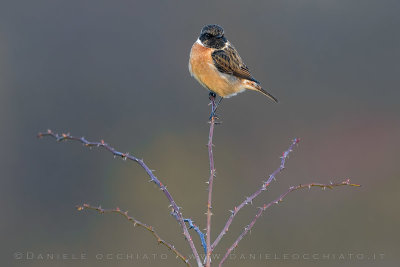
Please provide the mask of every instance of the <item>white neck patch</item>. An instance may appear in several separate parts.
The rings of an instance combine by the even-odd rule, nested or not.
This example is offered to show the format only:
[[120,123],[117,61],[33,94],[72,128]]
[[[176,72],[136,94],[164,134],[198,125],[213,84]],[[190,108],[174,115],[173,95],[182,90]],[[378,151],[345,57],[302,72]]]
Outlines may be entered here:
[[200,45],[204,46],[200,40],[201,39],[197,39],[196,43],[200,44]]

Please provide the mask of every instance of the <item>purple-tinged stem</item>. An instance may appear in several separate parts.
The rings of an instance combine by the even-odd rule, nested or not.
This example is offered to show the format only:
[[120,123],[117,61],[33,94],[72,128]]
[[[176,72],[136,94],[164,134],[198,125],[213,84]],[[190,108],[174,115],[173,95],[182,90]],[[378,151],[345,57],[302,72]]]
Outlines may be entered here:
[[291,144],[287,150],[283,152],[283,153],[281,157],[281,162],[279,167],[270,175],[268,180],[263,182],[262,186],[255,192],[250,196],[245,199],[241,204],[237,206],[232,210],[231,209],[231,214],[226,223],[224,227],[216,239],[213,243],[211,247],[211,252],[212,252],[221,240],[222,238],[227,232],[234,218],[241,209],[246,205],[252,202],[261,192],[265,191],[272,181],[273,180],[275,180],[276,175],[282,171],[285,167],[285,164],[286,160],[291,152],[292,152],[294,147],[300,142],[300,139],[296,138],[294,139],[293,139]]
[[250,224],[245,227],[244,230],[228,250],[224,256],[219,264],[219,267],[223,266],[222,265],[228,257],[231,252],[236,248],[238,244],[243,238],[253,227],[257,220],[262,214],[264,211],[274,204],[279,204],[277,203],[282,202],[285,197],[290,193],[296,190],[304,188],[319,187],[325,189],[327,188],[332,189],[339,186],[352,186],[359,187],[359,184],[351,184],[349,178],[339,183],[322,184],[318,183],[302,184],[296,186],[292,186],[284,193],[274,200],[260,207],[257,213],[253,219]]
[[190,267],[191,266],[187,257],[183,256],[173,245],[167,242],[159,236],[153,227],[144,223],[143,223],[128,215],[128,213],[129,212],[120,210],[118,207],[114,209],[104,209],[99,206],[98,207],[89,205],[90,204],[84,204],[80,206],[75,207],[80,211],[85,210],[92,210],[96,211],[101,214],[108,213],[116,213],[121,215],[127,219],[128,221],[132,222],[134,226],[139,226],[147,230],[156,238],[158,243],[163,245],[175,253],[176,257],[181,259],[186,265]]
[[213,153],[213,136],[216,117],[215,114],[215,97],[210,96],[211,104],[211,114],[210,125],[208,145],[208,149],[210,168],[210,175],[208,183],[208,194],[207,211],[207,215],[206,238],[207,250],[206,257],[206,267],[210,267],[211,263],[211,252],[212,254],[211,245],[211,221],[212,211],[211,213],[212,207],[212,196],[213,182],[215,175],[215,171]]
[[202,266],[202,263],[196,248],[194,244],[191,236],[183,219],[183,216],[178,206],[164,184],[154,175],[152,170],[146,165],[142,159],[139,159],[133,156],[128,153],[123,153],[116,150],[102,140],[99,142],[91,142],[87,140],[83,137],[78,137],[72,136],[64,133],[60,135],[52,132],[50,129],[46,132],[37,134],[39,138],[49,136],[55,138],[59,142],[66,140],[71,140],[81,142],[84,146],[89,147],[103,147],[114,155],[120,157],[124,160],[128,159],[137,163],[144,169],[150,178],[150,181],[155,183],[163,192],[166,197],[170,203],[172,209],[172,213],[174,213],[183,231],[183,233],[189,244],[197,262],[198,266]]

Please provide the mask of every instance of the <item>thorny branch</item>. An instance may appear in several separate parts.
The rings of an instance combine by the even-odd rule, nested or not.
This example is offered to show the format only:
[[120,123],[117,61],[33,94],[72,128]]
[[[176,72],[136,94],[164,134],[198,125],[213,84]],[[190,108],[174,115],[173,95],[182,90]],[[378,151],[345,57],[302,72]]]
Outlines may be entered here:
[[257,213],[249,225],[246,226],[243,231],[232,245],[228,250],[218,265],[221,267],[222,265],[228,257],[231,252],[236,248],[238,244],[243,238],[253,227],[257,219],[261,216],[264,211],[274,204],[279,204],[277,203],[282,202],[285,197],[290,193],[296,190],[306,188],[311,189],[311,187],[320,187],[325,190],[326,188],[333,189],[334,187],[345,186],[349,186],[360,187],[360,184],[354,184],[350,183],[350,179],[347,179],[339,183],[332,183],[332,182],[328,184],[312,183],[302,185],[302,184],[296,186],[292,186],[284,193],[274,200],[260,207]]
[[245,199],[240,205],[236,206],[231,210],[231,214],[226,223],[224,227],[216,239],[213,243],[211,247],[211,252],[213,251],[218,244],[222,238],[228,231],[230,226],[233,221],[234,218],[241,209],[246,205],[252,202],[261,192],[265,191],[272,181],[276,179],[276,175],[282,171],[285,167],[285,163],[287,158],[288,158],[290,153],[292,152],[294,148],[300,141],[300,139],[296,138],[294,138],[289,148],[285,151],[283,153],[281,157],[281,162],[279,167],[270,175],[268,180],[263,182],[261,187],[254,193],[250,196],[245,198]]
[[146,165],[142,159],[139,159],[133,156],[128,153],[123,153],[116,150],[102,140],[99,142],[91,142],[87,140],[83,137],[78,137],[72,136],[68,133],[66,134],[64,133],[60,135],[52,132],[53,131],[49,130],[43,133],[39,133],[38,136],[40,138],[49,136],[55,138],[59,142],[69,140],[76,141],[81,143],[87,147],[100,147],[104,148],[110,152],[115,156],[121,157],[124,160],[128,159],[137,163],[143,168],[150,177],[150,181],[154,183],[162,190],[164,194],[167,198],[170,203],[172,209],[172,213],[177,220],[181,227],[184,235],[190,246],[196,260],[198,266],[202,266],[202,263],[191,236],[184,221],[182,213],[179,206],[176,203],[164,184],[154,175],[152,170]]
[[121,215],[131,222],[133,223],[134,227],[139,226],[147,230],[156,238],[158,243],[163,245],[175,253],[176,257],[181,259],[186,265],[190,267],[191,266],[187,258],[180,253],[174,246],[167,242],[159,236],[153,227],[144,223],[143,223],[128,215],[128,213],[129,212],[120,210],[118,207],[114,209],[104,209],[99,206],[98,207],[89,205],[90,204],[84,204],[76,207],[78,211],[86,210],[92,210],[96,211],[101,214],[108,213],[116,213]]
[[[101,147],[112,153],[116,157],[121,157],[124,161],[128,159],[137,163],[143,168],[150,177],[150,181],[156,184],[168,199],[171,209],[171,213],[179,223],[183,231],[185,238],[188,242],[194,256],[199,267],[211,267],[211,254],[222,238],[227,232],[234,218],[241,209],[246,205],[250,203],[263,191],[265,191],[270,184],[285,167],[286,160],[295,146],[300,140],[296,138],[292,140],[290,147],[282,155],[280,165],[269,177],[262,185],[259,189],[233,209],[224,227],[214,242],[211,245],[211,230],[212,200],[213,182],[216,173],[214,164],[213,149],[213,142],[214,126],[219,123],[216,121],[217,117],[215,114],[216,107],[215,102],[215,96],[210,95],[210,99],[211,111],[209,137],[207,145],[210,165],[210,176],[208,182],[207,223],[206,230],[206,238],[197,225],[190,219],[184,218],[182,214],[181,209],[176,203],[167,189],[142,160],[135,157],[127,153],[123,153],[116,150],[102,140],[99,142],[91,142],[82,137],[76,137],[69,134],[57,134],[49,130],[43,133],[39,133],[37,137],[44,137],[49,136],[54,138],[59,142],[69,140],[77,141],[88,147]],[[257,220],[262,214],[267,209],[274,204],[278,204],[290,193],[298,189],[316,187],[327,188],[331,189],[340,186],[361,186],[357,184],[351,184],[349,179],[338,183],[322,184],[318,183],[302,184],[290,187],[287,191],[274,200],[258,208],[258,212],[232,245],[228,249],[226,253],[220,262],[219,267],[223,264],[238,244],[253,227]],[[134,226],[140,226],[151,232],[156,239],[158,243],[162,244],[175,253],[176,257],[179,258],[190,267],[189,259],[176,250],[174,246],[161,239],[159,235],[155,232],[153,227],[136,220],[118,208],[114,209],[104,209],[86,204],[81,206],[77,206],[78,210],[90,209],[102,213],[117,213],[123,216],[134,224]],[[194,229],[199,236],[206,255],[203,265],[188,229],[185,223],[188,223],[190,229]]]
[[206,238],[207,249],[206,250],[206,260],[205,258],[206,267],[210,267],[211,263],[211,255],[212,251],[211,246],[211,230],[212,202],[212,198],[213,182],[216,172],[214,165],[213,148],[213,136],[216,117],[215,112],[216,108],[215,103],[215,97],[210,94],[211,106],[211,114],[210,123],[209,138],[207,146],[208,147],[208,151],[210,167],[210,176],[208,182],[208,194],[207,211],[206,215],[207,215]]

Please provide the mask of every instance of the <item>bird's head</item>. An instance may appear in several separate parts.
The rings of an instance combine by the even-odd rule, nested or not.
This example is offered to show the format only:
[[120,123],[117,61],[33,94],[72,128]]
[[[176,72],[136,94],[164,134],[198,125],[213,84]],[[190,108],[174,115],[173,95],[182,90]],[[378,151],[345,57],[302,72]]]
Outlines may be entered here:
[[203,27],[200,34],[199,39],[204,46],[211,48],[220,49],[224,46],[227,41],[227,40],[224,35],[224,31],[223,28],[218,25],[214,24],[210,25],[207,25]]

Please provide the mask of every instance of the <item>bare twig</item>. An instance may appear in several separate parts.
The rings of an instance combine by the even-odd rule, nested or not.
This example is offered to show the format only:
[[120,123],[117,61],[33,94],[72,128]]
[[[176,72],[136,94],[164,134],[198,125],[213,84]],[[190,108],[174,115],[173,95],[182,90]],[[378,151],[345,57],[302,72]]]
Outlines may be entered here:
[[285,197],[290,193],[296,190],[306,188],[316,187],[320,187],[325,190],[327,188],[332,189],[339,186],[352,186],[359,187],[359,184],[354,184],[350,183],[350,179],[347,179],[339,183],[320,184],[320,183],[301,184],[296,186],[292,186],[284,193],[274,200],[260,207],[257,213],[249,225],[246,226],[243,231],[232,245],[227,251],[219,264],[220,267],[223,266],[222,265],[228,257],[231,252],[236,248],[238,244],[243,238],[253,227],[257,219],[261,216],[264,211],[274,204],[279,204],[277,203],[282,202]]
[[231,210],[231,214],[226,223],[224,227],[216,239],[213,243],[211,247],[211,252],[213,251],[218,244],[222,238],[228,231],[231,224],[234,218],[241,209],[246,205],[250,203],[262,192],[266,190],[269,185],[272,181],[273,180],[275,180],[276,175],[282,171],[285,167],[285,164],[286,160],[291,152],[292,152],[294,147],[300,142],[300,139],[296,138],[294,139],[293,139],[291,144],[287,150],[283,152],[282,156],[281,157],[281,162],[279,167],[269,176],[268,180],[263,182],[261,187],[255,192],[250,196],[245,198],[245,199],[240,205],[236,206]]
[[207,247],[206,252],[206,267],[210,267],[211,261],[211,252],[212,254],[211,245],[211,221],[212,211],[211,213],[212,207],[212,196],[213,182],[215,175],[215,171],[213,153],[213,136],[216,117],[215,114],[215,97],[210,95],[211,105],[211,114],[210,125],[208,145],[208,149],[210,168],[210,175],[208,183],[208,191],[207,214],[206,238]]
[[37,134],[39,138],[49,136],[55,138],[59,142],[63,141],[70,140],[76,141],[81,143],[87,147],[100,147],[104,148],[110,152],[115,156],[121,157],[124,160],[128,159],[137,163],[143,168],[150,177],[150,181],[156,184],[164,194],[167,198],[170,203],[174,216],[178,221],[183,231],[183,233],[190,246],[193,253],[197,262],[198,266],[202,266],[202,263],[191,236],[184,221],[180,208],[176,203],[164,184],[154,175],[152,170],[144,163],[143,159],[139,159],[133,156],[128,153],[123,153],[116,150],[102,140],[99,142],[91,142],[87,140],[83,137],[78,137],[72,136],[68,133],[66,134],[64,133],[60,135],[52,132],[50,129],[46,132]]
[[156,238],[158,243],[163,245],[173,252],[174,254],[175,252],[176,257],[181,259],[186,265],[190,267],[191,266],[187,257],[183,256],[175,247],[164,240],[158,235],[152,226],[146,224],[141,222],[130,216],[129,216],[127,211],[123,211],[118,208],[118,207],[114,209],[104,209],[99,206],[98,207],[89,205],[90,204],[84,204],[80,206],[75,207],[80,211],[83,210],[92,210],[96,211],[101,214],[108,213],[116,213],[121,215],[131,222],[132,222],[134,226],[139,226],[147,230]]
[[189,229],[194,229],[199,236],[201,243],[201,244],[204,249],[205,255],[207,252],[207,247],[205,239],[205,235],[204,234],[199,228],[193,221],[192,219],[186,218],[183,220],[189,224]]

